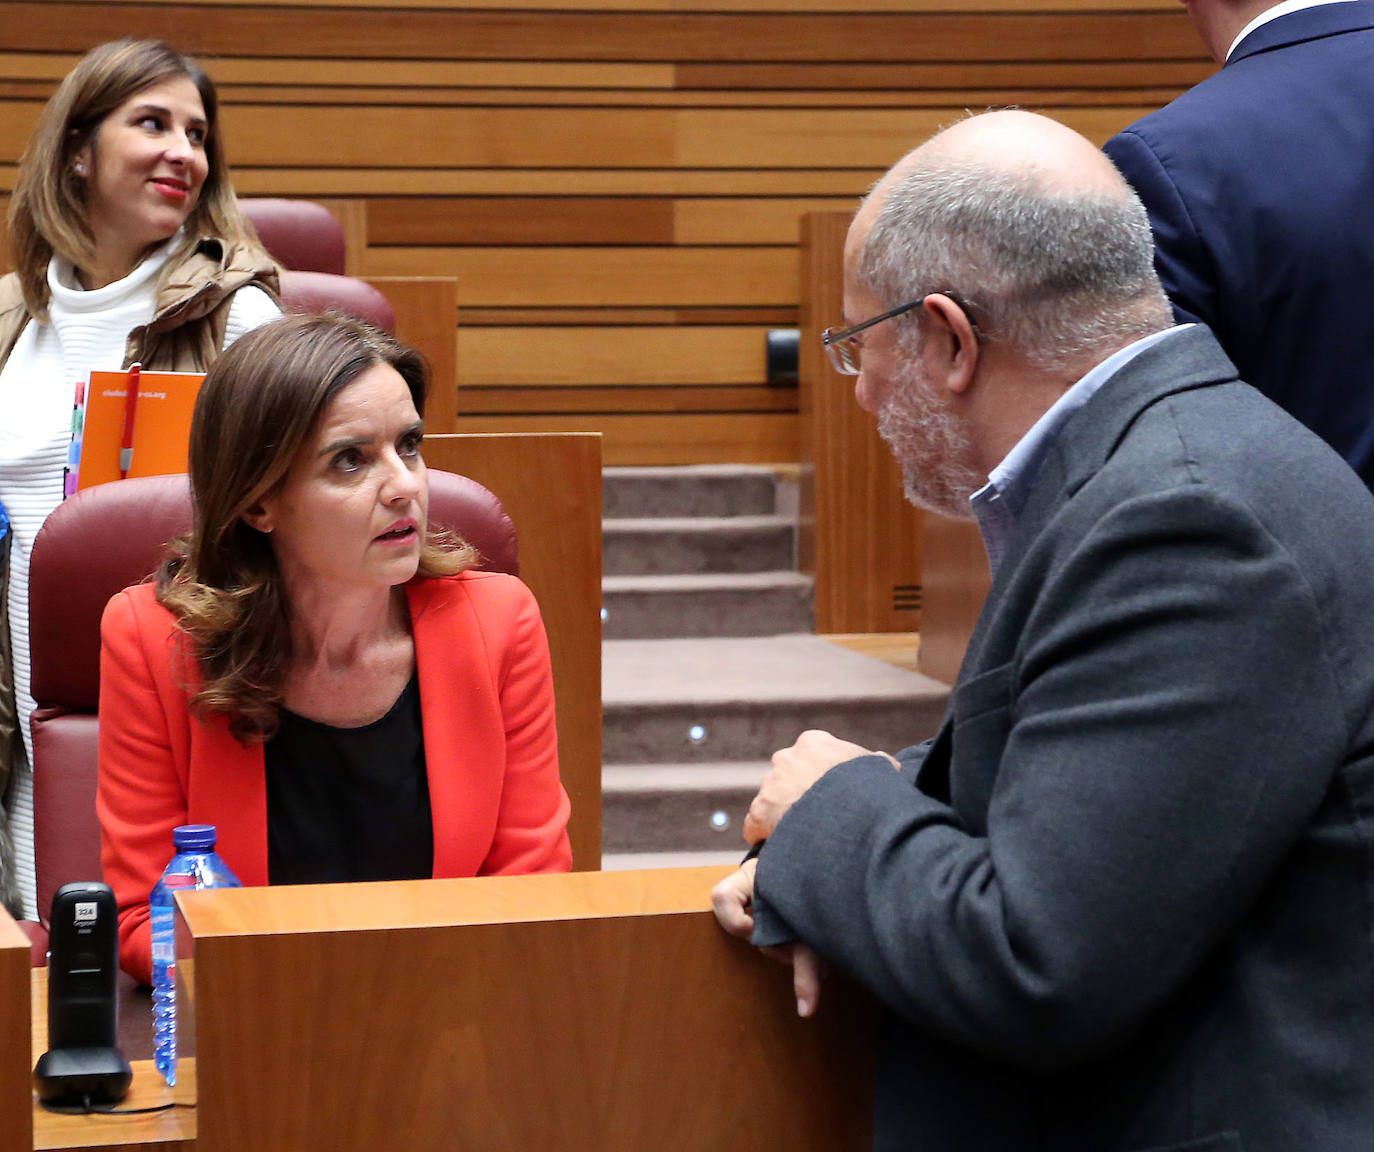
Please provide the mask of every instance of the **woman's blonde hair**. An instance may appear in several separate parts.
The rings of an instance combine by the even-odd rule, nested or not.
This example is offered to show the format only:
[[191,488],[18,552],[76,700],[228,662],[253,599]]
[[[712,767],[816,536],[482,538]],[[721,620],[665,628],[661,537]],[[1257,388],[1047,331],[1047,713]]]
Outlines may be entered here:
[[230,242],[256,242],[256,235],[239,211],[230,180],[219,128],[217,95],[212,81],[196,64],[161,41],[122,39],[94,47],[68,74],[44,108],[23,154],[9,212],[10,243],[28,313],[46,320],[48,302],[47,265],[55,253],[79,268],[89,267],[94,255],[94,239],[86,216],[85,181],[74,172],[75,157],[85,147],[96,143],[104,119],[129,99],[152,86],[176,78],[187,78],[197,87],[206,114],[208,174],[198,200],[186,222],[184,243],[168,265],[169,269],[204,236],[211,235]]
[[[232,346],[211,366],[197,399],[190,438],[189,463],[194,512],[192,533],[172,543],[172,554],[157,575],[157,599],[176,616],[198,662],[201,683],[190,703],[197,715],[226,715],[235,736],[246,745],[268,739],[276,729],[284,681],[292,657],[290,609],[270,537],[247,523],[244,515],[279,488],[334,396],[371,367],[389,365],[404,379],[417,411],[423,416],[427,384],[424,358],[374,327],[348,317],[291,315],[249,332]],[[477,563],[476,551],[450,533],[430,531],[423,542],[418,575],[425,578],[455,574]]]

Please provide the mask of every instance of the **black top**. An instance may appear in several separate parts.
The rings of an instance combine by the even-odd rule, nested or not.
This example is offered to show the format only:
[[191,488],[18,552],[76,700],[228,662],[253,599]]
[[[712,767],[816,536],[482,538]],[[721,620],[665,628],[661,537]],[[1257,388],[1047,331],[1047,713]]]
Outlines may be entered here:
[[433,866],[433,834],[423,741],[418,676],[414,674],[386,716],[359,728],[338,728],[310,720],[282,708],[278,731],[265,745],[269,874],[271,884],[289,884],[430,878]]

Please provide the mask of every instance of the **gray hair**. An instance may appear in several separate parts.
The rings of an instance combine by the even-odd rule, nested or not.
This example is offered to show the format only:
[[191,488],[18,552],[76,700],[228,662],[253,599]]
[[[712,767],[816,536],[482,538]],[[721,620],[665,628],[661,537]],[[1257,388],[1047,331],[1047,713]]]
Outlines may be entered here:
[[[1134,192],[1062,191],[1048,187],[1033,173],[1012,173],[972,161],[937,155],[903,176],[890,191],[870,231],[860,259],[859,278],[890,308],[932,292],[947,292],[967,308],[982,337],[1016,346],[1039,370],[1060,372],[1092,353],[1109,351],[1171,324],[1170,309],[1153,266],[1153,240],[1146,212]],[[905,321],[903,338],[915,339],[918,321]]]

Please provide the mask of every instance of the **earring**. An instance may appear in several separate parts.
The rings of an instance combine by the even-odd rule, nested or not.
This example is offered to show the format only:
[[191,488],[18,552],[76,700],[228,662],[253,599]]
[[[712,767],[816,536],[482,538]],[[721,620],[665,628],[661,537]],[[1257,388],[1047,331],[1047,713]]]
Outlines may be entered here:
[[85,177],[86,173],[86,167],[84,163],[78,161],[73,166],[74,174],[79,177]]

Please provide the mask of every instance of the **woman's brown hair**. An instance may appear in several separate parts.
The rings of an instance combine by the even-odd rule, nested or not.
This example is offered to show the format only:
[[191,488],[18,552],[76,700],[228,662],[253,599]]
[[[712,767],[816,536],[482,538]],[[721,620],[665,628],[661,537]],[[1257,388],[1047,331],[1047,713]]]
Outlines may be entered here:
[[[226,715],[234,735],[245,744],[266,740],[276,729],[284,679],[292,657],[290,609],[269,535],[249,525],[244,515],[279,487],[335,395],[373,366],[388,365],[403,377],[418,413],[423,414],[427,384],[424,358],[376,328],[348,317],[289,315],[250,332],[229,348],[212,366],[198,395],[191,428],[189,463],[194,515],[192,532],[172,543],[172,555],[157,574],[157,599],[175,615],[195,654],[201,682],[190,703],[197,715]],[[476,564],[476,551],[447,532],[429,532],[422,547],[418,574],[424,578],[455,574]]]
[[256,242],[255,233],[239,211],[230,180],[219,127],[217,95],[212,81],[194,62],[160,41],[124,39],[94,47],[69,73],[45,106],[23,153],[9,211],[10,242],[28,313],[45,320],[48,304],[47,265],[55,253],[79,268],[89,267],[94,255],[94,239],[87,221],[84,180],[74,170],[75,157],[86,145],[96,143],[102,122],[123,103],[149,87],[172,79],[187,78],[198,88],[207,121],[206,152],[208,172],[198,200],[186,222],[183,246],[168,263],[169,269],[205,235],[231,242]]

